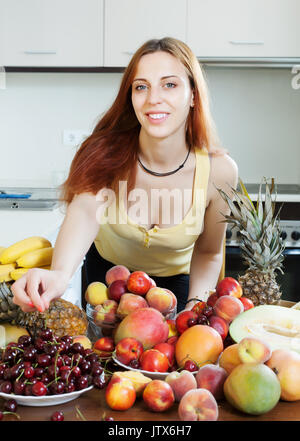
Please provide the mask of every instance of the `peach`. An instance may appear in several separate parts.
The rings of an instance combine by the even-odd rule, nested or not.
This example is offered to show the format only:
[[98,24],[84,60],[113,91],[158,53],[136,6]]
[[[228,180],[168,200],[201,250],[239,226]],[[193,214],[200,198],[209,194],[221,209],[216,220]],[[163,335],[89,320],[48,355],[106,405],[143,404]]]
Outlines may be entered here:
[[175,310],[177,307],[177,298],[175,294],[170,290],[166,288],[164,288],[166,292],[167,291],[172,297],[172,302],[171,311]]
[[243,293],[242,288],[238,281],[235,279],[231,277],[226,277],[223,279],[217,284],[216,291],[217,296],[220,297],[226,295],[235,296],[233,297],[239,298],[241,297]]
[[175,400],[174,394],[172,389],[170,385],[166,381],[160,380],[153,380],[145,387],[143,394],[143,399],[145,403],[149,409],[155,412],[162,412],[168,410],[173,404]]
[[249,336],[242,339],[238,344],[238,351],[239,357],[243,363],[264,363],[269,360],[272,354],[272,350],[269,344],[261,339],[253,336]]
[[129,365],[132,360],[138,360],[143,352],[143,347],[142,343],[134,338],[126,337],[128,338],[121,339],[117,344],[115,348],[116,354],[116,358],[122,363],[126,365]]
[[191,319],[198,320],[198,314],[195,312],[191,310],[183,310],[177,315],[175,323],[176,323],[176,328],[179,334],[181,334],[185,332],[189,327],[189,320]]
[[109,299],[104,301],[101,305],[97,305],[94,309],[93,314],[94,321],[96,325],[101,327],[104,324],[111,325],[115,324],[117,318],[116,314],[118,306],[118,302]]
[[191,360],[199,366],[209,363],[215,363],[223,349],[223,342],[219,333],[211,327],[206,325],[196,325],[189,328],[180,335],[175,347],[175,355],[177,363],[179,367],[184,367],[186,361]]
[[112,378],[116,377],[117,376],[128,379],[131,381],[134,387],[136,394],[137,398],[138,397],[142,396],[142,394],[145,388],[152,380],[140,372],[136,371],[116,371],[115,373],[114,371]]
[[117,311],[117,315],[122,319],[124,318],[130,313],[138,309],[145,308],[149,306],[147,302],[144,297],[134,294],[130,293],[126,293],[121,296],[121,297]]
[[223,341],[224,341],[228,334],[229,328],[228,322],[224,319],[221,317],[214,315],[213,315],[209,317],[209,325],[215,329],[221,336]]
[[167,372],[169,367],[169,361],[167,356],[163,353],[156,349],[149,349],[142,353],[142,354],[140,358],[140,363],[141,369],[146,371],[153,372]]
[[225,369],[228,374],[232,372],[235,367],[242,363],[239,356],[238,351],[238,345],[237,343],[229,346],[224,349],[219,358],[219,366]]
[[233,296],[225,295],[220,297],[219,297],[215,304],[213,308],[214,312],[217,316],[221,317],[229,323],[231,323],[238,315],[244,311],[244,307],[241,301],[237,298]]
[[100,282],[93,282],[88,285],[88,286],[85,292],[85,298],[86,302],[93,306],[101,305],[105,300],[108,300],[108,292],[107,287],[104,283]]
[[77,335],[72,337],[73,341],[73,343],[77,342],[81,343],[81,344],[84,348],[85,349],[91,349],[92,347],[92,343],[90,339],[85,335]]
[[122,338],[129,337],[135,338],[143,344],[144,350],[152,348],[157,343],[165,342],[168,338],[169,328],[162,314],[158,310],[148,307],[136,310],[127,315],[118,326],[115,333],[115,344],[117,344]]
[[106,272],[105,279],[105,280],[108,286],[116,280],[123,280],[127,281],[128,278],[130,274],[130,271],[125,266],[121,265],[115,265]]
[[216,421],[219,415],[217,402],[212,394],[209,390],[201,388],[190,390],[184,395],[180,401],[178,408],[178,413],[180,420],[185,421]]
[[172,388],[175,397],[175,401],[179,402],[185,393],[190,390],[197,388],[197,383],[194,375],[190,372],[186,370],[179,371],[174,371],[168,374],[165,380]]
[[113,377],[115,378],[111,378],[111,379],[106,388],[105,394],[105,398],[108,405],[111,409],[116,410],[127,410],[132,407],[136,399],[136,393],[132,381],[126,378],[118,376]]
[[292,350],[282,349],[275,349],[272,353],[271,358],[265,364],[275,372],[280,383],[281,389],[281,399],[287,401],[295,401],[300,400],[300,354]]
[[107,336],[103,337],[102,337],[95,342],[94,341],[93,347],[93,351],[97,354],[98,354],[100,358],[106,359],[110,359],[114,350],[114,342],[112,338]]
[[225,381],[228,375],[225,369],[221,367],[214,364],[208,364],[201,367],[196,374],[197,387],[206,389],[210,391],[216,400],[220,400],[220,399],[224,398],[223,387]]
[[173,319],[168,319],[166,320],[169,327],[169,331],[168,338],[170,338],[174,336],[178,336],[179,334],[176,327],[176,321]]
[[148,290],[145,298],[151,308],[152,307],[164,314],[168,312],[172,309],[173,302],[173,298],[171,294],[164,289],[159,287],[155,287]]

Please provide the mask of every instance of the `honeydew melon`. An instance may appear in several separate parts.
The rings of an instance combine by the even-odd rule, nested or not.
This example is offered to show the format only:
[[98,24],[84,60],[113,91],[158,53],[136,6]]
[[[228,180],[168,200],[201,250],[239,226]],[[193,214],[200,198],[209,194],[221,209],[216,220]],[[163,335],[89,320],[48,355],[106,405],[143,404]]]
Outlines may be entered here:
[[251,336],[258,337],[270,344],[272,350],[279,349],[283,349],[292,350],[300,353],[300,310],[276,305],[259,305],[242,313],[234,319],[229,328],[229,332],[232,339],[238,344],[243,338]]

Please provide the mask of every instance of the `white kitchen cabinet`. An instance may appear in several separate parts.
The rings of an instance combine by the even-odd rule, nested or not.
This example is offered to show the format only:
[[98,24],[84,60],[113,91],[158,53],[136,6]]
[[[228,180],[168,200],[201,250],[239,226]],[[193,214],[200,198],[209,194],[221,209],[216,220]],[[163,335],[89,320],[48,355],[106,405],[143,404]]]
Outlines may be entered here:
[[160,38],[168,36],[177,38],[184,41],[186,40],[186,0],[125,0],[105,0],[105,22],[104,45],[104,66],[112,67],[121,66],[127,66],[133,53],[146,41],[153,38]]
[[295,0],[187,0],[187,42],[198,57],[300,57],[300,0]]
[[103,0],[0,0],[0,10],[2,26],[1,32],[2,44],[2,65],[7,66],[72,66],[83,67],[103,65]]

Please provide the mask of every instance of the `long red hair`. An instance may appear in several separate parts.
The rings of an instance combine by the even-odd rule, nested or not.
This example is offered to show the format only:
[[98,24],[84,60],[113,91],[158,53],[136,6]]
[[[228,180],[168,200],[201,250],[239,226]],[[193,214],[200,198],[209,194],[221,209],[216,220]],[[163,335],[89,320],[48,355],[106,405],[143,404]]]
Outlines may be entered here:
[[194,94],[194,106],[188,115],[186,127],[186,141],[188,146],[206,147],[210,152],[220,144],[210,111],[207,85],[199,62],[189,47],[181,41],[174,38],[166,37],[161,39],[153,39],[146,42],[139,48],[133,56],[123,75],[119,91],[111,107],[101,118],[91,134],[82,144],[73,159],[68,177],[61,187],[61,200],[69,204],[75,195],[85,192],[97,193],[101,188],[112,188],[117,194],[120,180],[127,180],[128,191],[134,187],[135,180],[140,124],[135,114],[131,100],[131,87],[139,60],[144,55],[158,51],[166,51],[181,61],[185,68]]

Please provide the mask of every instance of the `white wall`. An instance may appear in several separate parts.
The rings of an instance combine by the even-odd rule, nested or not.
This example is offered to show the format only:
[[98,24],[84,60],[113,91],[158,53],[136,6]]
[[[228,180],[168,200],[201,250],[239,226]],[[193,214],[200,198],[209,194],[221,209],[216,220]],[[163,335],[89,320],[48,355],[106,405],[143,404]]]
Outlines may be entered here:
[[[82,129],[90,133],[101,115],[112,103],[120,83],[121,74],[93,73],[89,74],[77,73],[7,73],[6,90],[0,90],[0,159],[1,157],[0,185],[17,186],[15,185],[54,186],[56,178],[52,173],[56,171],[67,171],[75,151],[74,147],[63,146],[62,135],[64,129]],[[241,176],[244,182],[259,182],[263,176],[274,176],[278,183],[300,183],[300,90],[293,89],[291,85],[292,75],[290,69],[253,69],[206,67],[205,70],[211,94],[212,111],[223,143],[238,164]]]

